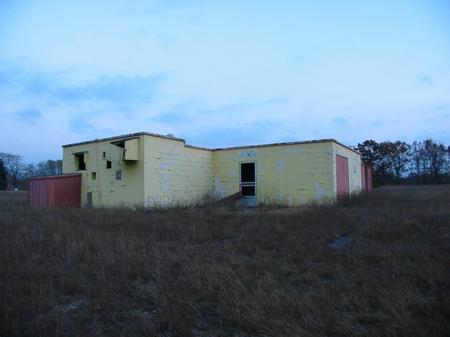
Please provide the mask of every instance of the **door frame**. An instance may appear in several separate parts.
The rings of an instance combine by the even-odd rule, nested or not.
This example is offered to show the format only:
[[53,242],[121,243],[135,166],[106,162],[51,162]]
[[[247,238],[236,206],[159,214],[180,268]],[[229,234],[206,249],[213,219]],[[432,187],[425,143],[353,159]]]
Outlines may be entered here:
[[[240,199],[241,206],[252,207],[257,207],[257,190],[256,161],[246,162],[239,162],[239,182],[240,190],[242,191],[242,195]],[[252,173],[249,168],[248,171],[243,173],[243,165],[247,165],[252,163],[253,167],[253,171]],[[244,177],[245,181],[242,181]]]

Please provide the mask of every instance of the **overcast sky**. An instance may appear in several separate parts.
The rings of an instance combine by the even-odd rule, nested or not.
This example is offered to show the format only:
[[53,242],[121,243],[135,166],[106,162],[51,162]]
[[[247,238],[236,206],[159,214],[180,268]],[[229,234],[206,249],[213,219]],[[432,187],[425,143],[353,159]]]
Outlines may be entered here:
[[0,100],[1,132],[0,151],[23,155],[25,164],[63,157],[61,145],[143,131],[162,134],[171,133],[190,144],[210,148],[331,138],[351,146],[368,139],[412,142],[432,138],[450,146],[450,0],[323,0],[254,0],[210,0],[124,1],[0,0]]

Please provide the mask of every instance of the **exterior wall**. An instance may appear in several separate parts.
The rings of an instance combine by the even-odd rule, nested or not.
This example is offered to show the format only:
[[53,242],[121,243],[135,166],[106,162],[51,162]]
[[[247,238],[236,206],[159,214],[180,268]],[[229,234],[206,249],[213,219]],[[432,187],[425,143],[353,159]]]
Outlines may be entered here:
[[[104,206],[138,205],[149,206],[187,204],[195,202],[211,191],[216,197],[224,198],[241,191],[240,171],[241,163],[255,163],[256,203],[267,202],[280,202],[292,205],[303,204],[311,200],[326,200],[337,196],[336,164],[338,156],[344,157],[348,165],[348,193],[361,192],[363,180],[360,155],[356,152],[330,139],[326,140],[265,145],[210,150],[186,145],[183,139],[146,133],[128,135],[63,146],[63,173],[78,173],[82,174],[81,191],[81,205]],[[240,200],[250,200],[244,194]]]
[[[91,197],[91,205],[95,207],[110,206],[131,205],[144,202],[144,160],[123,160],[118,164],[111,161],[111,168],[107,168],[107,164],[113,151],[111,144],[127,137],[119,138],[121,137],[104,140],[75,144],[63,147],[63,173],[82,173],[81,204],[84,206],[88,205],[88,192]],[[77,163],[76,154],[81,152],[88,153],[85,160],[86,166],[84,170],[77,170]],[[143,157],[143,137],[133,137],[139,140],[137,150],[141,159]]]
[[268,201],[278,201],[290,204],[302,204],[312,199],[318,200],[335,195],[334,166],[334,155],[332,142],[315,142],[283,144],[214,150],[214,186],[218,197],[226,197],[240,190],[240,163],[251,162],[256,162],[256,185],[257,203]]
[[[334,160],[336,163],[336,155],[338,155],[348,159],[348,175],[349,183],[348,181],[349,191],[350,194],[357,193],[362,191],[362,186],[361,159],[360,154],[338,143],[333,142],[333,146]],[[337,179],[335,182],[335,192],[338,193],[337,184]],[[335,163],[333,173],[336,177],[336,165]]]
[[[192,202],[212,189],[213,184],[212,171],[212,151],[207,149],[186,146],[184,140],[156,135],[142,133],[91,142],[73,144],[64,147],[63,168],[63,173],[82,173],[82,184],[81,201],[82,205],[88,205],[89,198],[88,193],[91,197],[91,206],[107,206],[140,205],[147,206],[168,205]],[[80,153],[85,153],[85,170],[76,170],[79,165],[76,155]],[[119,143],[125,140],[123,156],[117,147],[111,147],[111,143]],[[111,162],[111,168],[107,168],[107,162],[113,158],[121,164]],[[138,147],[134,144],[138,139]],[[118,175],[120,170],[120,180]]]
[[211,150],[186,146],[183,140],[177,139],[169,139],[147,136],[145,151],[145,198],[146,206],[152,206],[178,204],[188,204],[194,202],[212,190],[213,183],[212,170],[213,165],[212,160],[213,158]]
[[30,206],[48,206],[52,207],[73,206],[80,206],[81,186],[81,177],[78,173],[74,175],[64,175],[41,177],[33,177],[29,179],[29,190],[28,199]]

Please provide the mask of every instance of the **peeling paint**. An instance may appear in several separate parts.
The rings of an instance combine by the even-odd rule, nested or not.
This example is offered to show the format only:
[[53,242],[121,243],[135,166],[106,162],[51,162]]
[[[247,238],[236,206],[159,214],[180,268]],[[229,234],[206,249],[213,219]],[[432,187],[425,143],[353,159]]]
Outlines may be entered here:
[[278,172],[281,172],[284,162],[284,160],[280,160],[278,164]]
[[[349,158],[349,180],[350,192],[361,187],[361,160],[357,153],[339,144],[329,141],[323,142],[274,144],[269,146],[241,147],[211,150],[186,146],[179,140],[169,140],[164,137],[155,137],[151,135],[141,135],[142,143],[147,145],[140,148],[139,162],[129,163],[123,167],[123,181],[114,181],[114,170],[101,170],[105,165],[101,152],[108,151],[110,141],[78,144],[64,148],[64,157],[63,164],[67,173],[75,168],[72,151],[90,151],[89,171],[83,175],[82,188],[82,203],[86,197],[86,192],[99,188],[93,195],[94,203],[115,205],[124,200],[131,203],[143,202],[149,204],[166,204],[171,199],[180,202],[184,202],[203,193],[208,188],[212,188],[219,195],[225,197],[238,191],[240,187],[239,162],[255,162],[256,169],[255,177],[258,182],[257,196],[260,201],[263,197],[282,198],[283,202],[303,203],[314,198],[331,197],[335,195],[335,153],[341,153]],[[90,178],[91,171],[97,171],[97,182],[93,185]]]
[[169,189],[170,174],[160,174],[159,176],[160,190],[161,190],[165,193],[167,193]]
[[238,152],[238,157],[255,157],[257,156],[257,152],[256,150],[254,151],[248,151],[242,152]]
[[229,185],[227,189],[226,186],[225,186],[220,176],[214,175],[214,185],[217,195],[221,198],[226,196],[226,190],[230,189],[229,188]]
[[314,183],[314,186],[316,190],[316,194],[315,197],[316,199],[320,199],[320,197],[325,195],[325,191],[324,188],[320,188],[321,184],[319,183]]

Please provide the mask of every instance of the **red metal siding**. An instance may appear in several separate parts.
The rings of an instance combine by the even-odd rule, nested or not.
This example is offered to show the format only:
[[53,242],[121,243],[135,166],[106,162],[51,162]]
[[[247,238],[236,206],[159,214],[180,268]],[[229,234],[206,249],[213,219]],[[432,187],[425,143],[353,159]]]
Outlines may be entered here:
[[44,206],[46,205],[47,195],[47,188],[46,186],[47,184],[45,179],[37,178],[30,178],[29,181],[28,195],[28,199],[30,206]]
[[30,206],[47,206],[51,207],[74,206],[81,207],[81,174],[71,174],[69,175],[64,175],[30,178],[29,183],[29,202]]
[[348,196],[349,194],[349,179],[348,162],[348,158],[340,156],[341,155],[336,155],[336,167],[337,195],[340,196]]
[[372,168],[369,166],[365,164],[362,164],[361,166],[362,180],[362,188],[363,192],[371,193],[372,191]]

